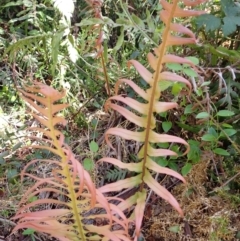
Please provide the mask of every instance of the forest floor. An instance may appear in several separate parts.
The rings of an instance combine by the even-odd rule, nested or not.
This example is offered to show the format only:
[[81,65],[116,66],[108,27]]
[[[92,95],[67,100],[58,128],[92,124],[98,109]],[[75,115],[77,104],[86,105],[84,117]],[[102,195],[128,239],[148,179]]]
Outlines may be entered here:
[[[177,212],[173,210],[171,206],[161,199],[153,192],[149,194],[149,200],[146,206],[142,230],[142,240],[151,241],[174,241],[178,240],[205,241],[230,241],[239,240],[240,220],[239,189],[231,192],[226,188],[228,183],[223,183],[220,185],[212,181],[212,176],[215,171],[216,164],[225,161],[210,151],[202,151],[200,161],[194,165],[191,171],[186,177],[187,185],[182,184],[172,177],[160,175],[157,180],[172,193],[180,203],[185,215],[184,218],[180,218]],[[19,177],[19,173],[14,177],[6,178],[7,171],[6,167],[11,168],[15,166],[17,172],[26,164],[28,160],[34,156],[40,158],[43,153],[36,153],[30,148],[19,148],[14,152],[7,156],[5,165],[5,177],[0,179],[0,241],[25,241],[36,240],[49,241],[54,240],[47,235],[21,231],[11,234],[15,224],[10,218],[15,215],[20,200],[28,185],[28,180],[22,185]],[[104,142],[103,134],[106,129],[115,124],[128,126],[130,123],[118,118],[113,121],[108,114],[101,112],[94,115],[99,121],[98,128],[92,129],[79,128],[73,124],[66,131],[67,135],[74,133],[79,133],[72,136],[69,142],[79,161],[83,162],[84,158],[89,156],[89,143],[92,135],[97,134],[96,142],[99,144],[99,151],[97,156],[93,157],[96,162],[99,155],[105,155],[112,156],[116,155]],[[124,159],[131,158],[130,153],[135,153],[139,148],[139,146],[131,142],[117,140],[114,144],[118,146],[119,153],[116,154]],[[107,171],[113,168],[111,165],[96,165],[91,173],[92,178],[98,186],[106,184]],[[26,136],[26,131],[23,136],[17,139],[29,146],[29,140]],[[36,169],[40,172],[49,172],[48,167],[39,165]],[[128,193],[118,194],[123,198],[127,198]],[[2,147],[1,154],[8,150],[5,144],[5,148]],[[24,124],[34,123],[25,118]],[[239,175],[235,181],[239,183]],[[9,130],[13,127],[10,123]],[[224,178],[229,181],[229,176]],[[220,175],[226,175],[223,173],[217,173]],[[47,195],[51,198],[51,192]],[[17,137],[19,133],[14,132]]]

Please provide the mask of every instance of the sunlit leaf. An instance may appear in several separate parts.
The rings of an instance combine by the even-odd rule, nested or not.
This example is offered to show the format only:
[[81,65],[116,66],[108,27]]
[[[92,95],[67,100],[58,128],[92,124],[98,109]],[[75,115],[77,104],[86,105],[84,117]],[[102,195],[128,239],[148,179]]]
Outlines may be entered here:
[[213,141],[217,141],[217,139],[214,135],[210,134],[206,134],[204,135],[203,135],[201,139],[204,141],[211,141],[209,142]]
[[190,172],[192,168],[192,164],[191,163],[187,163],[182,167],[181,172],[183,176],[185,176]]
[[198,119],[208,118],[210,116],[209,113],[205,112],[201,112],[197,114],[196,117]]
[[94,165],[93,161],[89,158],[85,158],[83,161],[83,165],[85,169],[85,170],[90,171],[92,171],[94,169]]
[[172,126],[172,122],[166,121],[164,122],[162,122],[162,127],[164,131],[164,132],[168,132],[171,128]]
[[169,227],[169,231],[174,232],[172,233],[177,233],[181,231],[179,230],[181,230],[179,225],[175,225],[177,226],[173,226]]
[[232,116],[236,113],[233,112],[228,110],[221,110],[217,112],[217,116],[227,117]]
[[213,149],[213,152],[219,155],[226,156],[230,156],[229,152],[228,152],[225,150],[221,148],[217,148]]
[[226,135],[230,137],[231,136],[235,135],[237,132],[237,130],[233,129],[223,129],[223,130],[220,135],[221,136],[225,136]]
[[122,27],[120,31],[120,35],[119,36],[116,44],[113,50],[116,52],[122,47],[124,39],[124,28]]
[[91,141],[89,145],[91,153],[92,152],[97,152],[99,148],[98,144],[94,141]]

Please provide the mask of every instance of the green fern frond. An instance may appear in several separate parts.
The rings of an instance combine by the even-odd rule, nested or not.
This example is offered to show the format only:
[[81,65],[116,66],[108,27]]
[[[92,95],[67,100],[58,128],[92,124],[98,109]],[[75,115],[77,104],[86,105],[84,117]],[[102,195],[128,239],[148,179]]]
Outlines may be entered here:
[[4,55],[9,54],[10,60],[14,60],[12,59],[16,56],[14,55],[20,51],[31,50],[31,47],[35,44],[47,39],[52,36],[52,33],[44,33],[46,34],[41,34],[33,36],[29,36],[18,40],[14,43],[10,44],[6,50],[5,49]]
[[121,180],[125,178],[128,172],[128,170],[123,170],[119,168],[115,168],[112,170],[107,171],[106,176],[107,180],[110,181],[117,181]]

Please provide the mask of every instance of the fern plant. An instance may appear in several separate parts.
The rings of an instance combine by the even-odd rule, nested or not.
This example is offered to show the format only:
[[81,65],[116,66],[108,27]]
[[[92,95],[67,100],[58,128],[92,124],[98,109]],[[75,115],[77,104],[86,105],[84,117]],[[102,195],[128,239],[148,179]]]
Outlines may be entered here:
[[[24,228],[31,228],[37,231],[47,233],[56,238],[63,241],[86,240],[129,240],[128,235],[128,221],[120,209],[107,200],[100,191],[96,189],[88,173],[74,156],[70,148],[64,142],[64,137],[62,133],[56,129],[56,125],[65,124],[67,120],[55,114],[66,107],[66,104],[54,104],[65,96],[65,92],[60,93],[49,86],[40,83],[36,83],[32,86],[25,86],[25,90],[20,90],[23,99],[33,108],[36,113],[31,114],[42,124],[42,127],[31,128],[32,131],[42,132],[45,137],[41,141],[45,141],[46,145],[41,145],[33,146],[34,148],[47,150],[58,156],[58,160],[33,160],[27,164],[22,172],[22,178],[26,176],[32,179],[35,183],[25,194],[22,199],[20,205],[24,205],[18,211],[16,215],[13,219],[19,219],[18,224],[13,231]],[[52,175],[49,177],[41,177],[28,173],[27,170],[30,166],[39,164],[40,161],[52,165]],[[55,194],[59,199],[49,198],[44,198],[29,203],[30,198],[48,192]],[[55,205],[55,209],[49,210],[42,210],[38,207],[48,204]],[[93,221],[97,218],[108,224],[99,227],[93,224]],[[111,230],[115,225],[118,225],[118,229]]]
[[[147,196],[147,186],[168,202],[183,216],[183,212],[179,204],[172,194],[159,184],[152,176],[154,172],[171,175],[185,182],[184,178],[175,171],[160,166],[154,162],[154,157],[178,155],[171,150],[154,148],[156,143],[171,142],[182,144],[186,147],[185,154],[189,151],[189,144],[184,140],[175,136],[163,134],[159,134],[155,131],[156,123],[155,114],[163,112],[177,107],[177,103],[160,102],[159,99],[161,95],[160,82],[164,80],[171,81],[179,81],[185,83],[191,90],[191,86],[188,80],[178,75],[163,70],[164,64],[171,63],[189,64],[194,67],[192,62],[184,58],[167,53],[167,48],[171,46],[189,44],[195,44],[197,40],[191,31],[180,24],[174,23],[174,17],[188,17],[203,14],[199,11],[181,9],[178,5],[178,0],[173,0],[171,4],[164,0],[160,1],[163,7],[160,16],[165,25],[162,42],[152,53],[148,53],[148,59],[152,72],[135,60],[129,61],[129,66],[133,65],[140,75],[150,86],[146,91],[137,86],[133,81],[126,79],[121,79],[117,81],[115,88],[116,95],[109,98],[106,103],[106,110],[112,108],[140,128],[136,132],[119,128],[111,128],[105,132],[106,142],[113,148],[108,135],[116,135],[128,140],[132,140],[144,143],[138,154],[138,163],[124,163],[114,158],[104,157],[98,162],[106,162],[138,174],[96,189],[89,175],[75,158],[70,148],[64,142],[64,135],[56,129],[56,125],[66,123],[65,119],[56,115],[56,113],[66,107],[66,104],[56,104],[66,94],[57,91],[50,87],[37,82],[32,86],[26,86],[21,92],[23,97],[33,108],[36,113],[32,115],[42,124],[41,128],[35,128],[31,130],[42,132],[45,136],[44,140],[47,145],[38,145],[33,148],[46,149],[59,157],[54,160],[41,160],[47,163],[52,163],[52,176],[42,178],[27,172],[28,167],[38,164],[39,160],[33,160],[23,169],[22,178],[26,176],[33,179],[36,183],[25,193],[20,204],[22,206],[13,219],[19,219],[18,224],[13,231],[24,228],[32,228],[37,231],[47,233],[63,241],[86,240],[130,240],[128,233],[128,223],[133,219],[136,227],[134,241],[139,238]],[[104,198],[103,193],[120,191],[125,188],[133,188],[138,186],[138,191],[125,201],[120,200],[117,206],[111,202],[115,197]],[[128,97],[117,95],[119,87],[123,83],[128,84],[145,102],[141,102]],[[50,198],[44,198],[29,203],[29,198],[46,192],[57,194],[58,199]],[[123,211],[134,206],[134,211],[132,217],[128,219],[124,216]],[[202,0],[184,0],[185,5],[194,6],[204,1]],[[38,211],[45,204],[55,205],[55,209]],[[102,226],[97,226],[92,222],[97,219],[102,221]],[[122,104],[127,105],[125,109]]]
[[108,181],[112,181],[124,179],[127,174],[127,170],[123,169],[115,168],[115,169],[107,171],[106,176],[106,177]]
[[[38,4],[33,1],[18,1],[15,3],[11,2],[3,7],[23,5],[22,7],[27,9],[30,12],[19,18],[14,19],[10,22],[16,22],[23,21],[26,30],[36,28],[35,31],[25,31],[23,35],[16,36],[6,49],[4,54],[9,55],[11,61],[17,61],[20,63],[26,62],[26,59],[30,59],[27,67],[32,70],[36,71],[43,62],[48,70],[50,66],[52,71],[52,76],[55,76],[55,70],[59,65],[61,58],[61,48],[62,46],[66,47],[70,59],[74,62],[76,62],[78,55],[75,42],[72,34],[70,33],[71,25],[70,19],[74,10],[74,0],[53,0],[53,9],[56,13],[59,10],[60,14],[54,14],[54,17],[47,15],[47,11],[38,10],[42,8],[48,9],[47,4]],[[25,14],[26,10],[22,10],[22,14]],[[38,53],[38,55],[33,55],[34,51]],[[30,7],[24,6],[30,4]],[[67,36],[65,40],[63,38]]]
[[[110,88],[109,77],[107,72],[107,68],[106,63],[107,55],[106,53],[104,57],[104,52],[103,41],[104,41],[103,34],[104,36],[103,28],[102,24],[95,24],[93,27],[93,31],[94,29],[97,33],[97,37],[98,36],[95,43],[96,54],[96,58],[99,59],[100,59],[100,68],[98,68],[98,72],[96,77],[101,80],[104,80],[105,82],[105,86],[107,94],[110,95]],[[99,0],[85,0],[87,4],[88,4],[95,19],[102,20],[102,15],[101,10],[103,3],[103,1]]]
[[[153,71],[151,72],[136,60],[129,60],[129,66],[133,65],[137,71],[150,87],[146,92],[135,84],[132,80],[126,79],[122,79],[118,80],[115,86],[115,96],[109,98],[106,103],[106,110],[112,109],[118,112],[131,122],[140,127],[138,131],[132,131],[120,128],[112,128],[106,131],[105,136],[106,142],[114,149],[109,139],[109,135],[116,135],[128,140],[132,140],[144,143],[138,154],[139,163],[124,163],[114,158],[103,157],[99,162],[106,162],[139,174],[132,177],[109,184],[99,188],[99,191],[103,193],[120,191],[126,188],[132,188],[139,186],[138,190],[134,195],[127,199],[125,204],[119,204],[119,207],[122,211],[135,205],[133,216],[132,216],[136,226],[135,237],[135,241],[139,237],[147,196],[146,185],[161,197],[167,201],[183,216],[183,212],[179,204],[172,194],[158,183],[153,177],[153,173],[160,173],[174,176],[184,182],[184,178],[176,172],[170,169],[162,167],[154,162],[153,158],[159,156],[167,156],[178,155],[169,149],[158,149],[154,147],[155,143],[175,142],[184,145],[186,148],[185,155],[189,150],[189,146],[187,142],[180,138],[175,136],[163,134],[159,134],[155,132],[156,124],[155,113],[160,113],[177,107],[177,103],[168,103],[158,101],[161,95],[160,82],[164,80],[171,81],[179,81],[187,85],[191,90],[191,86],[188,80],[178,75],[162,70],[165,63],[173,63],[188,64],[194,67],[193,63],[187,59],[166,53],[168,47],[178,45],[193,44],[197,43],[195,36],[189,29],[178,23],[172,23],[175,17],[188,17],[202,14],[204,12],[198,11],[181,9],[178,5],[178,0],[173,0],[171,4],[164,0],[161,3],[164,9],[160,12],[160,17],[166,26],[163,32],[162,42],[158,47],[154,49],[154,54],[148,53],[148,61]],[[144,104],[134,99],[120,95],[117,95],[120,85],[126,83],[144,100]],[[203,0],[196,1],[184,0],[184,4],[188,6],[195,6]],[[123,107],[124,103],[128,108]],[[135,112],[130,111],[129,108]]]

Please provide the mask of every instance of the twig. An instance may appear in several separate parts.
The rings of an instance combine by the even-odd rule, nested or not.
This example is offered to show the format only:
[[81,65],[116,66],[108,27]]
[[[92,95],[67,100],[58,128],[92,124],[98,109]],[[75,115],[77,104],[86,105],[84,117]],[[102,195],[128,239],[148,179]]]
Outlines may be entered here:
[[240,175],[240,172],[239,172],[236,174],[224,183],[219,187],[218,187],[208,193],[210,194],[214,192],[219,191],[221,189],[234,179],[239,175]]
[[16,223],[13,222],[7,219],[6,219],[0,217],[0,222],[7,223],[12,226],[16,226]]
[[77,111],[77,112],[72,114],[69,118],[69,119],[73,119],[81,112],[84,107],[86,107],[86,106],[91,100],[95,98],[98,93],[100,93],[100,91],[99,91],[93,95],[86,101],[85,101]]
[[219,124],[227,123],[231,123],[239,119],[240,119],[240,114],[237,115],[229,119],[224,121],[225,122],[223,122]]

